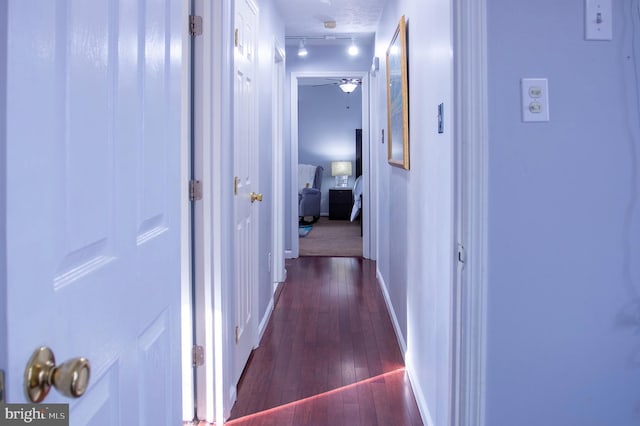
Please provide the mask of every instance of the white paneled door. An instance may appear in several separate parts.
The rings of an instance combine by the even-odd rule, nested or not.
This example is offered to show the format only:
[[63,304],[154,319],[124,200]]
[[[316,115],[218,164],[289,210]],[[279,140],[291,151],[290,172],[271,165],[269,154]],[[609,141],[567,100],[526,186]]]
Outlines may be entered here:
[[256,92],[255,75],[256,71],[257,15],[257,8],[251,0],[236,0],[235,5],[234,101],[234,169],[235,181],[234,214],[235,228],[234,232],[235,314],[235,334],[236,348],[235,355],[234,384],[236,383],[256,342],[257,326],[254,289],[257,281],[257,245],[258,231],[257,210],[259,206],[259,199],[257,180],[257,135]]
[[70,425],[178,425],[181,421],[180,332],[180,195],[183,184],[180,171],[182,0],[8,0],[6,171],[7,187],[7,244],[8,402],[24,402],[23,372],[33,350],[44,345],[52,349],[58,363],[80,355],[91,361],[90,385],[82,398],[71,400],[52,389],[44,402],[70,402]]

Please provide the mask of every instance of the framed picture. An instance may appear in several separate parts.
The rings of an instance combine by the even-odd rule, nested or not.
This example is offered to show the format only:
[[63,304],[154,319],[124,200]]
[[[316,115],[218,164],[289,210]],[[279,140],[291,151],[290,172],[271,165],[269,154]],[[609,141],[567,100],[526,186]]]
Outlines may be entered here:
[[388,128],[387,132],[388,148],[388,163],[394,166],[409,170],[409,115],[408,80],[406,26],[405,16],[403,14],[386,53],[387,99]]

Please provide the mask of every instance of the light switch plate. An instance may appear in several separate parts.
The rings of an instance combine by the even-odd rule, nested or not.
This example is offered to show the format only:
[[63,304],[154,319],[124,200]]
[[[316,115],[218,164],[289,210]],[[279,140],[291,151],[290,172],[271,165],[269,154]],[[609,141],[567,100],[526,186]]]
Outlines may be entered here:
[[585,0],[585,40],[612,40],[613,33],[612,16],[612,0]]
[[549,121],[548,81],[544,78],[523,78],[521,81],[521,97],[522,121],[527,122],[545,122]]

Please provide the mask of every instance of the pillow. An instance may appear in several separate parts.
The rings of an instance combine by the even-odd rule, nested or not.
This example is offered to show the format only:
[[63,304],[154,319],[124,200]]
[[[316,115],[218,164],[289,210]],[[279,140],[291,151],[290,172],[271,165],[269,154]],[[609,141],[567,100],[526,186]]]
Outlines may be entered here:
[[359,176],[356,180],[354,184],[353,190],[354,202],[350,218],[350,221],[353,222],[357,216],[361,208],[362,183],[362,176]]
[[303,164],[299,164],[298,169],[298,192],[301,193],[304,188],[309,188],[313,187],[313,184],[317,166]]

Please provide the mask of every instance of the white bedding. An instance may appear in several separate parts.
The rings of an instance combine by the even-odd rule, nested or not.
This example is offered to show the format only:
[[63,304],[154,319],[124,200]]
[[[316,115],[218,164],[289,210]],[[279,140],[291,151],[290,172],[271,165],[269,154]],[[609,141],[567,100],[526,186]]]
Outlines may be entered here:
[[359,176],[356,180],[354,184],[353,190],[354,202],[350,218],[350,221],[353,222],[357,216],[361,208],[362,182],[362,176]]
[[301,193],[303,188],[309,188],[313,187],[314,178],[317,166],[304,164],[299,164],[298,169],[298,183],[299,193]]

